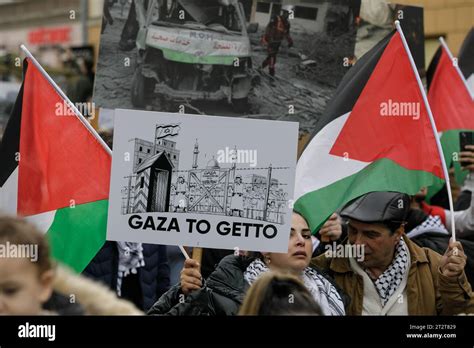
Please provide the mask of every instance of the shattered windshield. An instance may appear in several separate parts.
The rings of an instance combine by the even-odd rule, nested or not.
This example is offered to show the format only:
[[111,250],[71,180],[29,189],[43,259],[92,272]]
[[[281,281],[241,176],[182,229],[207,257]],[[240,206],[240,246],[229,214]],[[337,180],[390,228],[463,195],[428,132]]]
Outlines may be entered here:
[[226,5],[222,1],[214,0],[168,0],[161,6],[160,11],[159,19],[157,24],[177,24],[194,29],[204,29],[230,33],[231,32],[242,32],[242,24],[239,15],[238,2]]

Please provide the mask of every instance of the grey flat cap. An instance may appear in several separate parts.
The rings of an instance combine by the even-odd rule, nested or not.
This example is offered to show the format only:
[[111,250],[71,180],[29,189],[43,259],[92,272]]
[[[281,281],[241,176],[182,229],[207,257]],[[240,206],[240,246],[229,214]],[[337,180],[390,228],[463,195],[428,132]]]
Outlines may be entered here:
[[342,210],[340,214],[341,217],[348,218],[368,223],[404,222],[410,208],[410,199],[408,195],[404,193],[394,192],[372,192],[353,200],[346,205]]

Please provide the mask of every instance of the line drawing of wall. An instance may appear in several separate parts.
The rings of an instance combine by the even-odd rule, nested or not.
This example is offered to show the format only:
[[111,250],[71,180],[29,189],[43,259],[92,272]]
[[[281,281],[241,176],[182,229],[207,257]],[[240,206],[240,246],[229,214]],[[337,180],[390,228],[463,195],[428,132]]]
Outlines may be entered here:
[[[233,216],[251,220],[265,221],[277,224],[284,224],[287,218],[288,206],[287,184],[279,181],[275,176],[276,171],[288,170],[290,167],[275,167],[270,164],[266,167],[239,167],[239,163],[219,163],[213,156],[205,166],[199,167],[199,139],[197,139],[193,149],[193,161],[189,168],[183,169],[179,164],[179,151],[176,142],[161,138],[157,140],[155,131],[155,143],[143,139],[135,138],[133,170],[131,174],[123,178],[127,180],[122,190],[122,214],[154,212],[189,213]],[[162,144],[166,140],[168,145],[173,144],[173,153],[162,146],[157,148],[157,143],[160,139]]]

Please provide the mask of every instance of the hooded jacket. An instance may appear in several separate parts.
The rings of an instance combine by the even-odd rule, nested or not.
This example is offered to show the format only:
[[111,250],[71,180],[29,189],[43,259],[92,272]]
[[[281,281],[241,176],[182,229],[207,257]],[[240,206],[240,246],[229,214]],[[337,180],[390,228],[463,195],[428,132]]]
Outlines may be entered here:
[[[137,274],[141,298],[136,305],[143,306],[142,310],[146,311],[148,309],[169,289],[170,269],[168,263],[166,246],[162,245],[143,244],[143,253],[145,266],[139,268]],[[85,269],[82,274],[107,285],[111,290],[115,291],[117,284],[119,255],[117,243],[112,241],[107,241],[94,258]]]
[[115,293],[102,284],[99,283],[80,275],[74,273],[63,266],[59,266],[56,270],[53,286],[54,291],[51,297],[44,306],[44,309],[54,314],[63,315],[143,315],[144,313],[138,309],[130,302],[118,298]]
[[247,267],[253,260],[253,258],[230,255],[223,258],[215,270],[204,283],[202,288],[192,292],[186,297],[182,294],[179,283],[174,286],[159,299],[146,314],[153,315],[207,315],[211,316],[218,315],[236,315],[244,299],[245,293],[249,286],[245,280],[243,275]]
[[[207,315],[211,316],[218,315],[237,315],[246,293],[250,286],[244,278],[244,273],[250,264],[256,258],[241,256],[229,255],[224,257],[215,270],[204,283],[202,288],[192,292],[187,296],[181,293],[180,284],[174,286],[157,301],[147,314],[152,315]],[[348,299],[333,282],[322,273],[336,288],[339,292],[346,307]]]

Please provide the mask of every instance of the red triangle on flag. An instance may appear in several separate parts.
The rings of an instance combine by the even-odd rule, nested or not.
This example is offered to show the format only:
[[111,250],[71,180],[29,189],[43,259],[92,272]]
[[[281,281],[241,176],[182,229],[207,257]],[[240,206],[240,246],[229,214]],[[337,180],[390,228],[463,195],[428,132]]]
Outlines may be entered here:
[[111,157],[100,144],[94,136],[71,111],[65,113],[63,109],[65,104],[63,99],[30,60],[29,62],[24,84],[20,137],[20,154],[18,188],[18,214],[26,216],[104,199],[108,199],[111,164]]
[[406,169],[430,172],[439,177],[444,177],[435,138],[416,77],[410,63],[408,53],[404,47],[399,33],[395,32],[370,77],[332,148],[330,154],[364,162],[371,162],[384,158],[390,159]]
[[461,129],[474,129],[474,102],[460,75],[454,66],[444,47],[442,47],[440,56],[428,93],[428,98],[430,105],[439,132],[450,130]]

